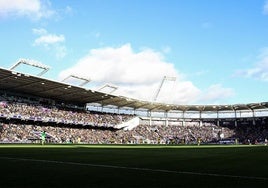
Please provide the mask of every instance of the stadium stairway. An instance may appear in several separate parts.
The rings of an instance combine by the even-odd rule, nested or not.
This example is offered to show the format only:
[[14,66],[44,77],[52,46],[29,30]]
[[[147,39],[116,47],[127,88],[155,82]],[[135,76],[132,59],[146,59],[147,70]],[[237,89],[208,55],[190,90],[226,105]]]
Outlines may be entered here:
[[135,117],[127,121],[122,123],[115,126],[115,128],[120,129],[124,128],[122,129],[126,130],[131,130],[139,125],[140,121],[140,118],[139,117]]

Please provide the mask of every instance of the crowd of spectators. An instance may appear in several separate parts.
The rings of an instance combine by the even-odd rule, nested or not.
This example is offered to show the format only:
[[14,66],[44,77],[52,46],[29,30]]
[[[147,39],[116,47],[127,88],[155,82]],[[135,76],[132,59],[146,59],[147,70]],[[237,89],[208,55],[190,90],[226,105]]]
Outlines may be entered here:
[[236,135],[239,135],[239,138],[242,143],[253,144],[258,144],[258,143],[266,141],[267,143],[268,133],[268,125],[263,123],[260,123],[253,126],[251,125],[240,125],[236,127],[235,132],[236,130]]
[[130,119],[134,116],[131,115],[120,114],[98,113],[91,113],[87,111],[71,109],[61,109],[54,106],[45,107],[39,104],[32,104],[16,102],[12,102],[2,101],[0,107],[0,117],[5,118],[27,120],[46,122],[50,122],[66,124],[79,125],[86,125],[98,127],[113,127]]
[[205,143],[216,142],[221,139],[226,138],[232,137],[234,135],[234,131],[230,129],[226,128],[217,127],[217,126],[211,123],[207,123],[201,126],[199,125],[199,121],[192,125],[193,121],[184,125],[172,125],[168,126],[162,125],[140,125],[131,131],[134,138],[140,139],[139,143],[167,144],[192,144],[196,143],[199,138]]
[[[47,142],[56,143],[77,143],[100,144],[111,144],[109,143],[121,144],[193,144],[200,140],[204,143],[216,143],[220,140],[227,139],[235,139],[242,143],[256,143],[267,139],[268,133],[268,127],[267,122],[254,125],[224,126],[219,126],[212,122],[204,122],[201,126],[199,121],[184,122],[185,124],[179,123],[176,125],[149,125],[149,123],[142,123],[136,127],[130,130],[119,129],[115,126],[129,120],[134,117],[133,115],[102,113],[94,113],[79,109],[67,108],[60,108],[55,105],[44,105],[40,103],[30,103],[23,100],[4,100],[8,98],[1,97],[0,106],[0,118],[5,120],[0,123],[0,141],[5,143],[14,142],[24,143],[39,142],[41,134],[44,130],[47,134]],[[20,121],[6,121],[10,119],[16,119]],[[30,121],[32,123],[25,123]]]
[[65,127],[43,126],[20,124],[16,124],[12,123],[8,124],[2,123],[2,130],[0,136],[0,142],[5,143],[36,143],[40,142],[41,133],[45,131],[47,136],[46,137],[46,142],[57,143],[94,143],[98,144],[103,143],[109,143],[109,138],[112,134],[112,131],[108,130],[91,129],[75,128]]
[[219,128],[214,125],[196,126],[166,126],[160,125],[154,126],[144,125],[140,125],[131,130],[114,130],[90,128],[76,128],[57,126],[43,126],[8,123],[2,123],[1,126],[0,142],[38,142],[40,139],[40,135],[44,130],[47,134],[47,141],[54,143],[77,143],[100,144],[108,144],[112,143],[119,144],[186,144],[194,144],[199,139],[206,143],[216,141],[222,138],[229,137],[234,135],[234,130],[226,128]]

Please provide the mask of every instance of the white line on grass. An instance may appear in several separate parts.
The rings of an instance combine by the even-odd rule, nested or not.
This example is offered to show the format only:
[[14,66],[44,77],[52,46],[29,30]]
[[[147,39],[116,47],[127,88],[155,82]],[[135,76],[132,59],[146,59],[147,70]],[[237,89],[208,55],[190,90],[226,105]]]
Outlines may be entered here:
[[221,177],[232,178],[253,179],[258,180],[268,180],[268,178],[266,177],[247,176],[233,175],[222,174],[210,173],[193,172],[185,171],[176,171],[172,170],[154,169],[146,168],[130,167],[120,166],[108,165],[96,164],[86,163],[72,162],[58,161],[50,160],[34,159],[20,158],[4,157],[0,157],[0,159],[12,160],[21,161],[39,162],[46,163],[62,164],[84,166],[96,167],[109,168],[120,169],[135,170],[140,171],[159,172],[165,173],[184,174],[194,175],[207,176]]

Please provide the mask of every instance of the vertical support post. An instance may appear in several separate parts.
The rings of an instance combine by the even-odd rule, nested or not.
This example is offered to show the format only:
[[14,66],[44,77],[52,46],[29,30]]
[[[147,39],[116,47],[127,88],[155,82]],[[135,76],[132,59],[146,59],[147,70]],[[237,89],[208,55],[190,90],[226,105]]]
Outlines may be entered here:
[[182,122],[182,126],[185,126],[185,111],[183,111],[182,116],[183,121]]
[[[238,111],[234,110],[235,116],[235,127],[237,127],[237,112]],[[241,116],[241,111],[240,113],[240,118]]]
[[167,128],[168,124],[168,115],[167,111],[164,112],[165,121],[165,125]]
[[256,125],[255,117],[255,113],[254,109],[251,109],[252,111],[253,123],[252,121],[253,125]]
[[217,125],[218,127],[220,123],[219,120],[219,111],[217,109]]

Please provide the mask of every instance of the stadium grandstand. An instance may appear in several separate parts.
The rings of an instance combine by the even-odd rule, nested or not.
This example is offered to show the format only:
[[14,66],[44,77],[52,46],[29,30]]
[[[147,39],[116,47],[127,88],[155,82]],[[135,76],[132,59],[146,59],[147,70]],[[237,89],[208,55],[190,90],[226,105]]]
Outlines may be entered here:
[[[268,102],[241,104],[211,105],[180,105],[159,103],[155,101],[145,101],[116,95],[106,92],[92,90],[85,87],[83,85],[91,80],[89,80],[72,75],[71,76],[84,82],[77,86],[66,82],[66,79],[60,82],[44,78],[42,75],[50,69],[48,67],[28,60],[19,60],[17,64],[8,69],[0,68],[0,143],[39,143],[41,135],[44,130],[47,134],[47,142],[56,143],[118,144],[194,144],[199,142],[206,143],[235,143],[256,144],[263,143],[267,144],[268,130]],[[22,63],[43,69],[43,71],[36,76],[13,70]]]

